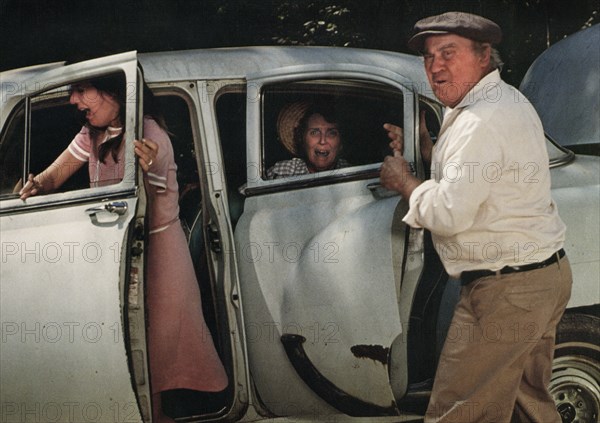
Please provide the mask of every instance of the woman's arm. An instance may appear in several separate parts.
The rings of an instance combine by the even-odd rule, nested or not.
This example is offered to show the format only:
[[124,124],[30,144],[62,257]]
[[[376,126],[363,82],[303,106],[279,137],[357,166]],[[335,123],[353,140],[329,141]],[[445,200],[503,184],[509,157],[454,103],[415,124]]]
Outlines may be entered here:
[[37,175],[30,174],[26,183],[23,188],[19,191],[20,198],[24,200],[29,197],[34,195],[50,193],[57,189],[78,170],[82,167],[85,162],[79,160],[72,155],[66,148],[54,162],[43,171]]

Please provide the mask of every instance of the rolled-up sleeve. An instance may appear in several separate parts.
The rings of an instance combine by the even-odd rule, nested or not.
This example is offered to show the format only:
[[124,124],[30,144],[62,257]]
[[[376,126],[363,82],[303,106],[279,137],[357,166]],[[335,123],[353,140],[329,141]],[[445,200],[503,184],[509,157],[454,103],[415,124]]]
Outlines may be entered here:
[[91,139],[89,131],[85,126],[80,131],[74,138],[71,142],[68,147],[68,151],[78,160],[82,162],[88,162],[90,158],[91,144]]

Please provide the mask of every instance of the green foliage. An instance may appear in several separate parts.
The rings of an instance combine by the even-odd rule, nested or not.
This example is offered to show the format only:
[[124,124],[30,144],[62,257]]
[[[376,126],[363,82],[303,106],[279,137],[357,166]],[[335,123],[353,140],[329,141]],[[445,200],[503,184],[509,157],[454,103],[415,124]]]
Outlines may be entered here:
[[367,39],[361,32],[350,9],[340,4],[330,4],[331,0],[321,0],[302,5],[295,2],[283,2],[276,7],[276,15],[278,22],[276,34],[271,37],[276,44],[295,45],[320,45],[343,46],[363,46]]
[[407,52],[406,44],[415,22],[423,17],[452,10],[476,13],[496,21],[503,29],[505,36],[500,48],[506,64],[504,78],[516,85],[534,59],[549,45],[580,29],[600,22],[600,0],[431,0],[169,0],[107,0],[83,3],[79,0],[0,0],[0,37],[3,41],[1,70],[58,60],[74,61],[128,50],[151,51],[248,45],[324,45],[360,47]]

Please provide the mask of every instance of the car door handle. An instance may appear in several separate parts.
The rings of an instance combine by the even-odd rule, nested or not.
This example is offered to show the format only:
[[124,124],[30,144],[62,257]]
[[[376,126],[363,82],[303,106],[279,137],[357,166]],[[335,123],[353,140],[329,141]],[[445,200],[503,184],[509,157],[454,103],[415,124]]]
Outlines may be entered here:
[[113,202],[107,203],[101,206],[86,209],[85,212],[89,215],[94,215],[100,212],[106,212],[116,214],[120,216],[124,215],[127,212],[128,208],[127,202],[123,201],[117,201]]
[[399,195],[399,193],[394,191],[389,190],[385,188],[378,182],[368,183],[367,187],[371,192],[375,198],[380,199],[391,197]]

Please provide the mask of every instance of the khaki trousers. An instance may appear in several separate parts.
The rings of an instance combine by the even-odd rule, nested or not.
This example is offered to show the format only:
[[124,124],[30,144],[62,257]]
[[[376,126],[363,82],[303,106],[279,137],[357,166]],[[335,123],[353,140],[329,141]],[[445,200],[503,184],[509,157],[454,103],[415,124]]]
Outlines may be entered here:
[[566,256],[558,262],[544,268],[530,271],[481,278],[463,287],[441,355],[427,412],[424,422],[510,422],[511,418],[518,422],[561,423],[548,387],[550,379],[556,328],[570,297],[572,278],[569,262]]

